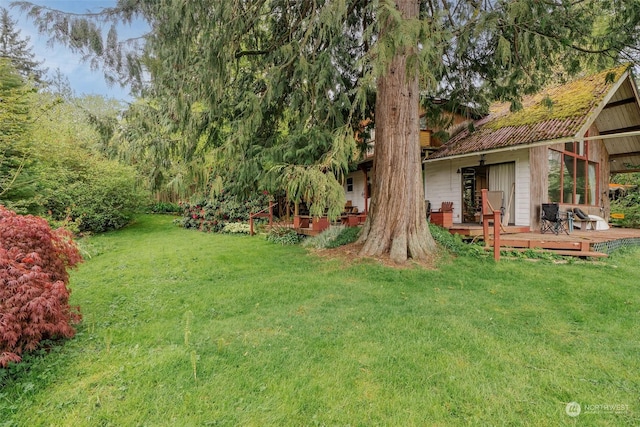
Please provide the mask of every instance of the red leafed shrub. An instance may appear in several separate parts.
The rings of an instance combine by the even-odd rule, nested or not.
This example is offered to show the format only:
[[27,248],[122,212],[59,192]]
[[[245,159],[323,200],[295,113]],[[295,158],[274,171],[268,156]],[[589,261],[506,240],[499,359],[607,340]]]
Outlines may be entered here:
[[72,325],[80,321],[81,317],[78,308],[69,307],[68,273],[66,269],[77,265],[82,259],[68,231],[62,229],[52,230],[44,219],[32,216],[21,216],[0,206],[0,367],[6,367],[9,362],[20,362],[22,352],[36,349],[42,340],[72,337],[76,333]]

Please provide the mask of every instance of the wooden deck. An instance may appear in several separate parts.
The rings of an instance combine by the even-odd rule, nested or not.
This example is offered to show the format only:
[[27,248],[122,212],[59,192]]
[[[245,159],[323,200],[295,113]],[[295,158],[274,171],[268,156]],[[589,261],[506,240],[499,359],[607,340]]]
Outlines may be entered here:
[[298,234],[312,237],[317,235],[321,233],[321,231],[317,230],[313,230],[312,228],[306,227],[300,227],[296,228],[292,226],[290,227],[295,229],[295,230]]
[[[640,245],[640,230],[636,229],[614,228],[607,230],[575,230],[569,234],[563,233],[556,235],[552,233],[541,233],[537,230],[532,232],[526,226],[524,231],[521,227],[506,227],[506,231],[501,232],[500,239],[500,246],[506,250],[513,248],[517,250],[549,250],[561,255],[588,257],[602,257],[618,247],[632,245]],[[450,232],[476,239],[482,239],[482,226],[475,224],[454,224]],[[492,239],[487,242],[487,246],[492,247],[493,243]]]
[[[478,224],[453,224],[453,226],[449,228],[449,232],[453,234],[458,234],[464,237],[482,237],[483,235],[482,225]],[[500,233],[505,234],[524,233],[529,232],[530,228],[527,226],[506,226]],[[490,227],[490,233],[494,232],[493,231],[492,227]]]
[[[538,230],[532,231],[528,227],[516,226],[507,226],[500,234],[500,244],[501,250],[530,250],[551,251],[559,255],[585,257],[606,257],[612,251],[623,246],[635,245],[640,246],[640,230],[614,227],[607,230],[585,230],[575,229],[570,234],[562,233],[556,235],[552,233],[542,233]],[[482,226],[478,224],[454,224],[449,230],[453,234],[460,234],[466,239],[483,240]],[[314,230],[312,225],[308,227],[293,227],[293,223],[281,224],[293,228],[300,234],[315,236],[323,230]],[[488,248],[493,248],[493,238],[485,243]],[[489,227],[490,233],[494,230]]]

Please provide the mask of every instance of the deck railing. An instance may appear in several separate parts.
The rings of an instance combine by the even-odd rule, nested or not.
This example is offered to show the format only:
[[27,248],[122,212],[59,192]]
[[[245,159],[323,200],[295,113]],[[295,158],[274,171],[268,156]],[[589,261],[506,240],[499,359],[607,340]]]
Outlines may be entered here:
[[[250,233],[251,236],[255,235],[254,230],[254,218],[269,218],[269,226],[271,227],[273,224],[273,208],[278,204],[270,200],[268,208],[265,208],[255,213],[250,213],[249,217]],[[266,212],[268,209],[268,213]]]

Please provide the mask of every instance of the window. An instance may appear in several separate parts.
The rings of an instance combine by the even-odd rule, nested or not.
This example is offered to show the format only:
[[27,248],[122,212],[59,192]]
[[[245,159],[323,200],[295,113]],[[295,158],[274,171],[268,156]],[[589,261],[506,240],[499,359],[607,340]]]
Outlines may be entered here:
[[577,142],[565,143],[565,149],[564,151],[568,153],[573,153],[579,156],[586,157],[586,144],[583,140],[582,142]]
[[549,178],[548,185],[548,198],[550,202],[555,202],[571,204],[596,205],[598,167],[597,163],[588,161],[588,145],[584,142],[566,143],[563,151],[548,149]]
[[353,192],[353,179],[352,177],[348,177],[346,181],[347,188],[347,192]]
[[419,121],[420,125],[420,129],[421,131],[425,131],[428,130],[427,127],[427,118],[426,114],[424,114],[420,116]]

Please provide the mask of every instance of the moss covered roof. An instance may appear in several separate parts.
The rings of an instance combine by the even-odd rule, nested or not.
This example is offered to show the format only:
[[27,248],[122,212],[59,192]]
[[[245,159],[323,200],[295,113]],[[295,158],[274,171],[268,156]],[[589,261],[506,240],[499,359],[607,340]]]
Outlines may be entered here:
[[429,158],[440,158],[489,150],[498,148],[507,147],[574,136],[587,121],[615,84],[630,67],[626,65],[603,71],[562,85],[550,87],[536,94],[523,98],[521,110],[510,112],[510,103],[496,103],[491,106],[489,115],[475,123],[474,131],[466,130],[450,139],[441,149],[432,154]]

